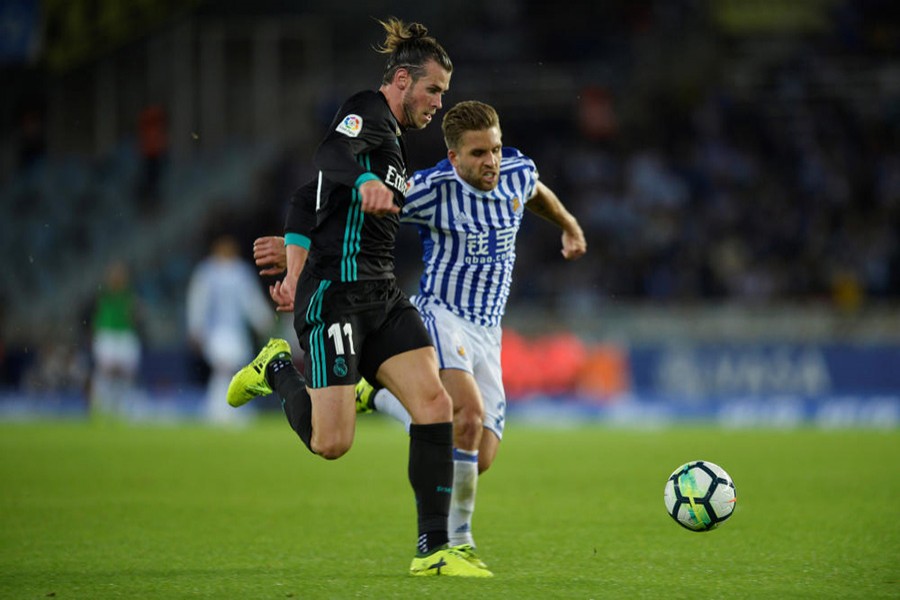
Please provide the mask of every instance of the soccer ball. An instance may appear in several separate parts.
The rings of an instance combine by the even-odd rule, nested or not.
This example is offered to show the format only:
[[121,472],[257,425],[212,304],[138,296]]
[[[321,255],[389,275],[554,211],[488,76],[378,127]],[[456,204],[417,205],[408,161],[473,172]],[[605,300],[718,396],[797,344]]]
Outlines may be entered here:
[[668,513],[675,521],[687,529],[700,532],[714,529],[732,515],[736,500],[735,486],[730,476],[721,467],[708,461],[699,460],[687,463],[677,468],[669,477],[666,483],[664,495],[665,505]]

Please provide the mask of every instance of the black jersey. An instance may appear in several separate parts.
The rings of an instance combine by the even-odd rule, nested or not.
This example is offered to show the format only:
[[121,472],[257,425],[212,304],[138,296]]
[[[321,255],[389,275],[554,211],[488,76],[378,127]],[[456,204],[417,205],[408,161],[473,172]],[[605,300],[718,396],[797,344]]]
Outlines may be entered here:
[[317,181],[313,180],[299,188],[292,194],[286,217],[284,232],[286,239],[291,235],[300,236],[306,240],[306,246],[309,250],[313,227],[316,223],[316,203]]
[[[316,222],[311,233],[312,245],[306,268],[315,278],[346,282],[373,279],[392,278],[394,269],[394,246],[399,223],[399,215],[374,216],[361,211],[361,197],[355,185],[374,175],[393,190],[397,205],[403,207],[406,185],[406,153],[401,129],[381,92],[366,91],[354,95],[339,109],[327,135],[316,151],[314,161],[320,172],[315,184]],[[295,202],[311,202],[310,195],[301,193],[296,198]],[[311,212],[305,208],[300,214]]]

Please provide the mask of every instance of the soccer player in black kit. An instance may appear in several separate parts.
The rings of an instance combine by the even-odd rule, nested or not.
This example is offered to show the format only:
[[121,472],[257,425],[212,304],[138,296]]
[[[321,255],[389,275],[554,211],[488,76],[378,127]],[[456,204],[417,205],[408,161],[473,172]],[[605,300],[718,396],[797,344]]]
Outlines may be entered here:
[[[441,107],[442,95],[448,90],[453,66],[446,52],[422,25],[391,19],[382,23],[387,37],[379,51],[388,56],[380,90],[360,92],[343,103],[313,159],[319,171],[315,184],[315,223],[307,237],[290,230],[297,216],[289,213],[286,237],[288,270],[280,291],[295,298],[295,327],[304,356],[304,378],[294,368],[286,340],[271,339],[257,357],[234,376],[228,391],[227,402],[237,407],[260,395],[277,392],[291,427],[311,451],[327,459],[338,459],[350,449],[355,431],[355,384],[362,376],[389,389],[400,399],[411,415],[408,474],[415,496],[418,515],[417,551],[409,569],[411,575],[491,576],[490,572],[469,562],[464,555],[448,545],[447,523],[452,487],[452,402],[439,378],[435,350],[418,313],[398,287],[394,274],[394,244],[406,187],[406,154],[402,132],[427,126]],[[302,203],[293,202],[291,211],[302,209]]]

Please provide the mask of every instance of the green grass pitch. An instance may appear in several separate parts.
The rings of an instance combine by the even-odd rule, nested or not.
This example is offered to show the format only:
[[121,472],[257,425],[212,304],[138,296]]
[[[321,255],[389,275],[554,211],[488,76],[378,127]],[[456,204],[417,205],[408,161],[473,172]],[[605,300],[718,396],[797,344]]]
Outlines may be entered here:
[[[410,598],[431,597],[522,598],[900,598],[900,431],[726,430],[703,426],[637,430],[590,426],[562,429],[511,423],[494,468],[481,478],[474,529],[481,553],[496,575],[492,580],[407,577],[415,539],[413,498],[406,478],[407,438],[398,424],[376,416],[360,418],[354,449],[338,462],[327,462],[310,455],[281,419],[266,417],[246,429],[234,431],[194,425],[163,426],[58,422],[0,423],[0,598]],[[666,478],[681,462],[707,459],[722,465],[735,479],[738,503],[734,517],[714,532],[694,533],[682,529],[664,512],[663,489]]]

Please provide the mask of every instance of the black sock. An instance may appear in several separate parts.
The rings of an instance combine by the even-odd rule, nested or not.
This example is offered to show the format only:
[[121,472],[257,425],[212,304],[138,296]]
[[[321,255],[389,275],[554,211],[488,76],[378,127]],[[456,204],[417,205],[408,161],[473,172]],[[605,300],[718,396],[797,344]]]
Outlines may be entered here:
[[452,422],[424,425],[411,424],[409,429],[410,443],[408,475],[415,494],[418,514],[418,534],[417,551],[421,554],[426,554],[448,543],[447,525],[451,498],[453,473],[452,452]]
[[288,355],[280,355],[269,362],[266,372],[266,377],[269,384],[282,401],[282,407],[289,424],[311,452],[311,435],[312,431],[311,418],[311,400],[303,378],[296,369]]

